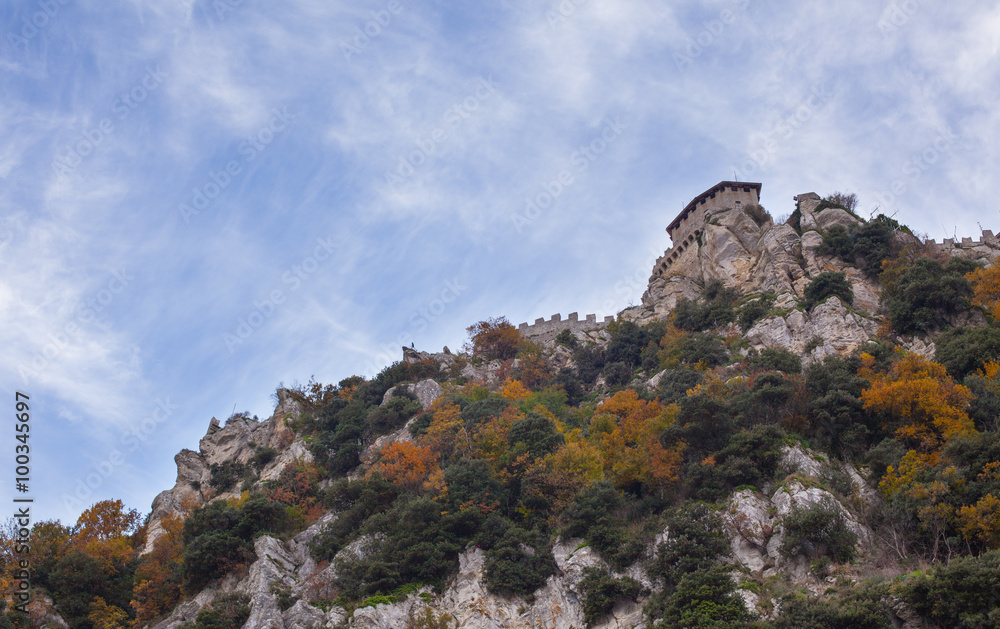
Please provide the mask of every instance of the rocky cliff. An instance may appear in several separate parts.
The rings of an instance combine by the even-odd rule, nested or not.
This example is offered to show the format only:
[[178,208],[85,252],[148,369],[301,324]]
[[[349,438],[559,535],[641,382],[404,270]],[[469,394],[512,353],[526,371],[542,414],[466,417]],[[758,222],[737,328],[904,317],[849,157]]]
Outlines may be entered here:
[[301,405],[286,389],[278,389],[278,403],[271,417],[263,422],[236,414],[222,426],[216,418],[211,419],[207,434],[200,440],[198,452],[183,450],[174,457],[178,470],[175,486],[159,494],[154,500],[147,530],[147,540],[144,554],[152,551],[155,541],[163,534],[162,519],[169,515],[183,517],[192,510],[214,499],[225,499],[239,496],[240,490],[238,486],[227,492],[219,492],[212,487],[211,465],[227,462],[248,463],[260,448],[272,448],[277,454],[260,472],[256,483],[276,479],[289,464],[297,460],[311,461],[312,457],[302,440],[297,438],[287,425],[287,421],[297,416],[301,410]]
[[[642,305],[623,311],[626,317],[641,324],[668,317],[680,299],[696,299],[710,280],[719,280],[746,295],[773,293],[776,297],[773,313],[759,321],[744,335],[755,349],[780,347],[805,356],[807,361],[833,354],[845,355],[876,336],[885,314],[880,304],[881,290],[879,283],[835,256],[822,254],[823,233],[836,226],[850,228],[863,223],[858,217],[839,207],[827,207],[815,192],[797,195],[798,229],[787,223],[775,224],[770,220],[758,222],[741,208],[724,208],[708,212],[696,248],[673,264],[666,275],[654,274],[642,298]],[[849,307],[835,297],[808,312],[802,307],[804,291],[812,278],[826,271],[844,272],[853,290],[853,304]],[[936,247],[939,251],[976,260],[992,261],[1000,256],[1000,239],[990,236],[966,247]],[[935,348],[924,339],[894,338],[897,343],[929,356]],[[920,245],[920,240],[904,231],[898,231],[896,237],[900,245]]]
[[[861,223],[856,216],[838,207],[820,207],[820,197],[810,193],[797,197],[798,227],[755,219],[741,208],[720,208],[707,213],[696,244],[664,274],[653,274],[640,306],[623,311],[623,318],[643,324],[667,318],[681,299],[697,299],[708,282],[716,279],[746,295],[774,293],[774,308],[743,334],[753,348],[784,348],[811,360],[849,353],[877,335],[883,322],[879,285],[856,268],[820,251],[824,232],[835,226],[851,227]],[[439,592],[424,588],[395,601],[382,600],[351,610],[330,603],[338,559],[318,564],[310,554],[309,542],[340,516],[333,510],[287,541],[264,535],[255,541],[253,563],[182,603],[154,629],[174,629],[191,620],[220,593],[241,592],[250,598],[248,629],[297,629],[347,627],[370,629],[443,626],[462,628],[584,628],[581,584],[586,568],[602,567],[617,575],[632,577],[649,592],[663,586],[643,568],[659,543],[670,539],[673,531],[664,527],[639,560],[617,573],[581,539],[556,539],[552,551],[558,570],[529,598],[491,594],[484,582],[484,552],[471,544],[460,554],[458,571]],[[866,473],[794,442],[784,446],[777,476],[760,487],[738,488],[720,506],[731,551],[728,564],[745,607],[760,619],[774,618],[781,602],[760,596],[760,583],[779,576],[815,593],[822,593],[833,578],[811,569],[809,558],[782,553],[787,517],[809,506],[824,505],[838,512],[856,539],[855,556],[871,557],[877,543],[865,516],[880,499]],[[186,450],[177,455],[178,476],[175,486],[156,497],[148,529],[147,552],[163,532],[162,521],[167,515],[183,516],[209,501],[239,496],[239,487],[219,494],[212,486],[212,465],[227,462],[247,463],[264,447],[276,452],[251,485],[274,479],[292,462],[313,460],[307,445],[287,425],[304,411],[300,398],[281,389],[273,415],[263,422],[236,415],[223,426],[213,418],[197,452]],[[430,354],[403,348],[404,364],[436,363],[455,380],[478,382],[495,391],[519,363],[479,362],[448,352]],[[802,307],[804,292],[811,279],[826,271],[844,272],[852,286],[854,300],[850,307],[834,296],[808,310]],[[534,339],[543,347],[542,356],[553,373],[577,368],[572,352],[554,339],[559,330],[549,329]],[[447,391],[437,381],[429,379],[389,388],[382,401],[385,406],[397,393],[414,397],[425,410]],[[621,602],[593,627],[624,629],[646,626],[640,602]],[[361,464],[349,476],[360,479],[388,444],[412,441],[409,425],[372,441],[360,455]],[[603,348],[610,338],[604,328],[567,327],[579,342]],[[952,254],[994,260],[1000,253],[996,238],[971,248],[948,250]],[[336,558],[364,556],[371,540],[361,537],[340,550]],[[930,339],[896,339],[913,349],[929,354],[934,349]],[[900,243],[920,244],[913,236],[899,232]],[[720,333],[742,334],[734,324]],[[645,383],[655,389],[662,372]],[[595,391],[600,401],[602,380],[598,379]],[[853,579],[850,567],[838,577]]]
[[[649,546],[641,560],[617,573],[581,539],[558,539],[552,550],[559,571],[529,599],[517,596],[506,597],[490,593],[484,582],[484,553],[472,546],[459,556],[459,572],[440,593],[425,587],[398,602],[374,604],[349,611],[328,603],[336,561],[318,565],[309,554],[309,542],[338,515],[332,511],[287,542],[266,535],[255,540],[255,561],[241,574],[233,574],[178,606],[169,617],[155,625],[154,629],[174,629],[195,619],[197,612],[221,593],[236,592],[249,596],[250,616],[244,629],[332,629],[349,626],[358,629],[395,629],[418,626],[415,619],[426,617],[449,619],[445,624],[459,629],[571,629],[585,627],[581,587],[585,569],[603,567],[617,575],[632,577],[649,590],[658,587],[643,568],[659,543],[670,538],[671,530],[666,527]],[[771,487],[738,490],[722,506],[726,534],[732,549],[732,575],[737,582],[749,585],[738,590],[748,608],[763,618],[774,613],[778,601],[761,600],[752,587],[753,582],[783,574],[819,593],[827,586],[823,579],[810,574],[810,561],[803,557],[785,558],[780,551],[784,537],[783,522],[792,511],[818,504],[830,505],[843,513],[848,526],[857,536],[857,552],[863,556],[869,551],[873,537],[861,514],[866,503],[879,499],[866,480],[853,466],[828,461],[825,456],[796,446],[784,448],[780,466],[785,476]],[[637,629],[646,625],[640,604],[621,601],[606,618],[590,626],[599,629]],[[835,472],[847,478],[847,500],[818,485]],[[337,557],[364,555],[364,538],[345,547]],[[390,438],[404,438],[401,430]]]

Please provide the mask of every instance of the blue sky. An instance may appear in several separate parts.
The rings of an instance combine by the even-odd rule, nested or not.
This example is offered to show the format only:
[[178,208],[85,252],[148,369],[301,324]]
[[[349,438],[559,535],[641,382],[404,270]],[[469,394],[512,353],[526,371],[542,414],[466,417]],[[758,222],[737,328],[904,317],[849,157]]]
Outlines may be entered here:
[[[498,3],[302,0],[274,4],[256,0],[13,0],[0,7],[0,317],[0,379],[12,410],[17,389],[32,396],[32,487],[36,516],[72,522],[92,502],[113,496],[146,513],[154,496],[175,482],[174,453],[196,447],[210,420],[242,409],[266,418],[277,385],[371,374],[400,356],[401,341],[431,351],[462,346],[467,325],[505,314],[513,323],[575,311],[606,316],[639,301],[655,257],[670,245],[663,229],[692,196],[732,176],[763,183],[762,204],[776,217],[789,214],[795,193],[857,192],[865,216],[877,207],[930,237],[979,236],[979,225],[1000,232],[994,190],[998,168],[1000,8],[994,2],[848,1],[831,4],[742,0],[661,3],[644,0],[502,0]],[[14,498],[12,456],[6,453],[1,498]]]

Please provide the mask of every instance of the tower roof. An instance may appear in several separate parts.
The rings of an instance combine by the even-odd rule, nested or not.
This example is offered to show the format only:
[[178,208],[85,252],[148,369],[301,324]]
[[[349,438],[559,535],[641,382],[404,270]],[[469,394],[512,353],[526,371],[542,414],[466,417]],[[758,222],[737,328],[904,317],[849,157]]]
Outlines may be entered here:
[[727,187],[738,187],[743,189],[748,192],[752,189],[755,189],[759,199],[762,183],[722,181],[699,195],[692,200],[670,224],[667,228],[668,233],[675,229],[688,214],[695,209],[698,204],[711,196]]

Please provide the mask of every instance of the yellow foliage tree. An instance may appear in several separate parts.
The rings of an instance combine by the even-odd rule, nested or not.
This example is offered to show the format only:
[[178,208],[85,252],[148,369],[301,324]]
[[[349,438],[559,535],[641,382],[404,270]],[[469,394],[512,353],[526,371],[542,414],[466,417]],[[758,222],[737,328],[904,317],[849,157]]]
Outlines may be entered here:
[[963,506],[959,509],[957,519],[958,528],[966,539],[977,540],[991,549],[1000,549],[1000,499],[991,494],[986,494],[974,505]]
[[420,438],[420,443],[430,448],[439,459],[448,459],[455,453],[468,453],[471,449],[471,441],[467,432],[460,414],[461,410],[458,405],[439,398],[430,408],[433,414],[431,422],[427,430]]
[[954,382],[947,372],[944,366],[913,353],[905,353],[896,358],[886,374],[874,371],[874,357],[862,354],[863,364],[859,374],[870,382],[870,387],[861,394],[865,410],[884,414],[889,426],[894,426],[897,439],[908,443],[921,453],[937,453],[947,443],[957,437],[974,435],[977,431],[965,410],[972,396],[967,388]]
[[73,537],[73,544],[87,555],[99,561],[105,574],[115,574],[135,556],[133,535],[138,532],[141,516],[137,510],[127,510],[121,500],[105,500],[97,503],[82,513],[77,522],[76,531]]
[[669,322],[666,332],[659,342],[660,351],[656,354],[661,367],[671,369],[677,367],[681,362],[683,355],[682,349],[684,343],[690,335]]
[[525,416],[517,407],[506,407],[500,415],[489,418],[476,428],[473,440],[476,456],[496,463],[509,449],[508,432],[513,423]]
[[978,269],[966,275],[966,279],[971,283],[973,290],[973,295],[972,303],[986,309],[995,321],[1000,321],[1000,260],[996,260],[989,267]]
[[95,629],[124,629],[127,625],[129,619],[126,611],[118,607],[112,605],[108,605],[104,599],[100,597],[95,597],[90,605],[88,619],[93,625]]
[[604,474],[603,463],[600,450],[580,437],[580,430],[575,430],[568,435],[566,445],[545,457],[545,464],[551,468],[567,474],[574,478],[580,486],[589,485],[602,479]]
[[625,390],[617,393],[599,406],[591,425],[591,437],[598,440],[597,447],[601,450],[606,475],[619,487],[640,483],[653,487],[661,487],[676,482],[682,459],[682,444],[667,451],[659,442],[659,434],[676,419],[678,407],[672,405],[665,408],[655,401],[649,402],[640,399],[634,390]]
[[508,379],[501,390],[500,395],[505,399],[515,404],[527,399],[531,396],[531,391],[527,388],[518,380]]

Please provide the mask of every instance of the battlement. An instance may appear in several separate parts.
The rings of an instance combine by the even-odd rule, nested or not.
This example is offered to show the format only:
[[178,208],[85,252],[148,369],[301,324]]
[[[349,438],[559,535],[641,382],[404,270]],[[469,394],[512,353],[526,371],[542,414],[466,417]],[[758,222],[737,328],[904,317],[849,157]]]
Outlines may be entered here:
[[611,316],[604,317],[603,321],[598,321],[596,314],[587,314],[583,320],[579,319],[578,313],[574,312],[569,314],[566,319],[562,319],[561,314],[552,315],[551,319],[537,318],[533,324],[521,323],[517,329],[524,338],[539,340],[549,340],[557,335],[565,329],[588,332],[605,328],[615,318]]
[[680,259],[681,255],[689,248],[694,245],[698,238],[702,233],[703,229],[697,229],[691,232],[685,240],[666,251],[663,256],[659,257],[654,265],[652,277],[663,276],[667,274],[671,266]]
[[758,183],[723,181],[695,197],[666,228],[669,235],[674,243],[686,241],[693,232],[701,229],[705,222],[705,215],[707,211],[717,209],[738,207],[742,205],[753,205],[758,203],[762,185]]
[[982,247],[993,249],[1000,249],[1000,241],[991,230],[984,229],[980,240],[974,240],[970,237],[964,237],[957,241],[954,239],[943,239],[942,243],[931,239],[925,239],[925,245],[935,247],[940,250],[947,251],[956,249],[967,250],[971,250]]

